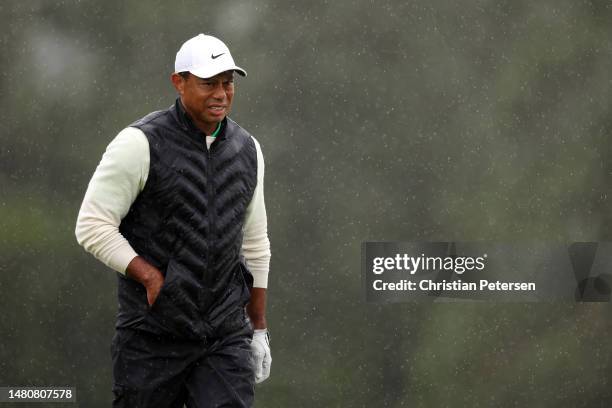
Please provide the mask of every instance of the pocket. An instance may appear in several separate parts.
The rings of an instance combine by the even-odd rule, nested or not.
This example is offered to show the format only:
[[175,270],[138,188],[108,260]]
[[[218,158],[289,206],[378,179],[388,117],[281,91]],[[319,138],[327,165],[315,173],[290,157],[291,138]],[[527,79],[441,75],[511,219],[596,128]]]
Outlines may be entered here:
[[240,260],[239,265],[240,263],[240,270],[243,280],[243,281],[249,289],[249,290],[252,289],[254,280],[252,273],[251,273],[246,264],[244,260]]
[[[152,304],[148,304],[148,297],[146,298],[147,310],[149,313],[156,305],[160,302],[158,302],[161,296],[165,296],[165,293],[168,289],[168,281],[167,277],[165,277],[161,287],[156,298],[155,299]],[[146,290],[145,293],[146,295]]]
[[179,264],[172,260],[168,264],[164,282],[154,302],[147,308],[146,317],[147,322],[163,332],[167,332],[185,337],[192,337],[198,324],[199,316],[199,310],[197,306],[198,296],[199,289],[196,282],[189,278],[181,268]]
[[147,303],[148,307],[147,312],[150,315],[155,315],[155,317],[158,317],[166,315],[171,315],[167,312],[171,311],[175,312],[176,307],[172,298],[177,297],[173,294],[174,292],[174,284],[167,278],[166,278],[160,289],[157,296],[152,304],[148,306],[148,300]]
[[238,319],[238,313],[243,312],[246,305],[250,300],[250,287],[252,287],[252,277],[246,266],[241,261],[236,266],[230,281],[224,290],[213,304],[209,308],[207,314],[208,324],[215,330],[219,329],[230,321],[234,321]]

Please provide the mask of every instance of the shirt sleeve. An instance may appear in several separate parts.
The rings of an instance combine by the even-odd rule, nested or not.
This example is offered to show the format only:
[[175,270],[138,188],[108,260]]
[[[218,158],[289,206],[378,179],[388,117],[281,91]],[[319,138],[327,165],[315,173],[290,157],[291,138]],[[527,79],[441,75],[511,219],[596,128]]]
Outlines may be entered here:
[[264,160],[260,145],[254,137],[257,153],[257,183],[252,200],[247,208],[245,222],[243,230],[243,236],[242,253],[246,260],[247,266],[253,275],[254,281],[253,287],[267,288],[270,258],[271,258],[270,244],[267,231],[267,218],[264,199]]
[[126,128],[115,137],[108,146],[88,185],[77,219],[75,231],[77,242],[87,251],[109,267],[124,275],[131,260],[138,255],[119,231],[119,225],[128,212],[130,207],[144,186],[148,176],[150,158],[148,140],[141,130],[134,128]]

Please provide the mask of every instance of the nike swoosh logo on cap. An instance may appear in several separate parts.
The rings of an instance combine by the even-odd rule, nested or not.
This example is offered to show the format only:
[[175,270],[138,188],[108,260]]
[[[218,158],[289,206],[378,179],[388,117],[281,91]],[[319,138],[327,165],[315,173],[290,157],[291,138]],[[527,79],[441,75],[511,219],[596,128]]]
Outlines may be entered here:
[[214,59],[215,59],[221,56],[222,55],[226,54],[224,53],[222,53],[217,55],[211,54],[211,58]]

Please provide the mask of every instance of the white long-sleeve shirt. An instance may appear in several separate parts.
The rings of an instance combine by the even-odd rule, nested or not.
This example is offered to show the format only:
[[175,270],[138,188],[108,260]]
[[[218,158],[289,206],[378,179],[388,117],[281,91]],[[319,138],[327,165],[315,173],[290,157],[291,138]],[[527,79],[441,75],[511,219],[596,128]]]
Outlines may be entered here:
[[[119,231],[120,222],[127,214],[132,204],[145,185],[148,176],[150,160],[148,140],[142,131],[136,128],[128,127],[121,131],[108,146],[90,181],[79,212],[75,232],[78,243],[107,266],[123,274],[131,260],[138,255]],[[257,153],[257,183],[252,200],[247,208],[243,233],[242,253],[254,278],[254,287],[267,288],[270,257],[270,245],[267,232],[267,219],[264,198],[264,160],[259,143],[254,137]],[[207,135],[207,145],[208,149],[214,139]]]

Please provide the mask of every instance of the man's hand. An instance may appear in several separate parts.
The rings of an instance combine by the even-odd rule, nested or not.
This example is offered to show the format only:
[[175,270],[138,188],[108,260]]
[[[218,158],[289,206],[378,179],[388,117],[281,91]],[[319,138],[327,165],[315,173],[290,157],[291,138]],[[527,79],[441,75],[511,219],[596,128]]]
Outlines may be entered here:
[[149,263],[143,258],[137,255],[128,265],[126,272],[127,276],[141,283],[145,287],[147,294],[147,299],[149,306],[152,306],[156,299],[164,282],[164,277],[160,270]]
[[160,271],[158,276],[160,277],[148,282],[145,286],[147,293],[147,300],[150,308],[157,298],[161,289],[162,285],[163,287],[164,278]]
[[251,347],[254,361],[255,377],[255,382],[260,383],[267,379],[270,374],[270,369],[272,360],[269,342],[269,337],[267,329],[256,329],[254,332]]

